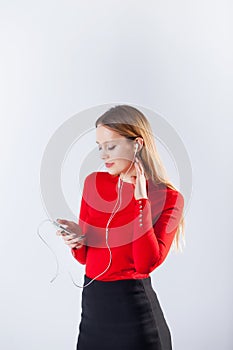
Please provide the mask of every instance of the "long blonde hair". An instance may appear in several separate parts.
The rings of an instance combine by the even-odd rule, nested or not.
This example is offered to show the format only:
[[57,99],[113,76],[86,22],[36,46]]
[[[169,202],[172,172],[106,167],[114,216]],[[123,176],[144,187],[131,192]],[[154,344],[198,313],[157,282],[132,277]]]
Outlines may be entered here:
[[[111,108],[98,118],[95,123],[95,128],[99,125],[103,125],[120,134],[120,135],[132,140],[138,137],[142,137],[144,146],[138,153],[139,156],[144,168],[145,175],[152,180],[154,184],[163,184],[176,191],[178,189],[169,180],[164,166],[163,165],[158,153],[153,135],[153,131],[149,122],[143,113],[134,107],[127,105],[118,105]],[[182,234],[183,243],[185,244],[185,234],[184,230],[185,226],[184,214],[183,211],[172,245],[172,250],[174,247],[176,252],[183,250],[179,243],[180,234]]]

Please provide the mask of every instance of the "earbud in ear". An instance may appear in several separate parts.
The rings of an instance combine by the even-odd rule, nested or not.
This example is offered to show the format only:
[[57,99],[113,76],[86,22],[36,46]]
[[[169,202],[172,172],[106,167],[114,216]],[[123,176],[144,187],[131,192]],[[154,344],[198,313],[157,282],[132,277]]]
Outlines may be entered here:
[[135,151],[136,153],[139,147],[139,145],[137,141],[135,147]]

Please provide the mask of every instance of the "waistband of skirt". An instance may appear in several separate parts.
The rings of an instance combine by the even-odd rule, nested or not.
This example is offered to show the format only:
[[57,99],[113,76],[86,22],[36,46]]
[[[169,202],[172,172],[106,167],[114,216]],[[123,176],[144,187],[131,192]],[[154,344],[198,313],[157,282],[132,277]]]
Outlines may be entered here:
[[134,279],[123,279],[107,281],[94,279],[94,280],[85,274],[84,275],[84,285],[85,285],[90,282],[91,282],[90,285],[103,286],[114,286],[112,287],[119,286],[130,286],[139,285],[150,286],[151,288],[151,276],[146,277],[148,278]]

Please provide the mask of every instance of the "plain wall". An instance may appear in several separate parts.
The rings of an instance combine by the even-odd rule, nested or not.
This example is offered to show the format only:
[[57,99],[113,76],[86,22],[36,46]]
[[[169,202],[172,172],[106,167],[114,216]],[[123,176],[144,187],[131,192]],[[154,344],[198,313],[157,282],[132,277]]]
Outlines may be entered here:
[[[37,227],[46,216],[41,200],[39,178],[41,161],[45,147],[56,129],[73,115],[91,107],[108,103],[125,103],[143,106],[162,114],[174,128],[183,141],[191,160],[193,179],[192,196],[186,211],[186,245],[183,254],[171,253],[160,267],[151,273],[153,285],[156,291],[172,333],[174,350],[231,350],[233,346],[232,331],[232,242],[232,146],[232,111],[233,54],[232,45],[232,4],[228,1],[62,1],[45,1],[0,1],[0,8],[0,67],[1,73],[0,86],[1,100],[0,105],[1,185],[1,310],[0,314],[1,326],[0,347],[5,350],[22,349],[53,349],[60,350],[75,349],[81,310],[81,290],[73,285],[64,267],[65,259],[78,284],[82,283],[84,268],[73,259],[68,250],[55,235],[55,230],[47,223],[41,227],[41,233],[56,250],[60,260],[61,273],[53,283],[49,282],[56,272],[56,263],[53,255],[37,235]],[[77,195],[77,202],[72,198],[72,205],[78,216],[79,199]],[[78,163],[73,167],[78,173]],[[172,170],[171,179],[177,175]]]

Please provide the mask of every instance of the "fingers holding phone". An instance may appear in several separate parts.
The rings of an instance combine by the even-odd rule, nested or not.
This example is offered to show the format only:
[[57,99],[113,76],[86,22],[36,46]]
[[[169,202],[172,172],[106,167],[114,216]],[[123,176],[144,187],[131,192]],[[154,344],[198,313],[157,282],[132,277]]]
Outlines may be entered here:
[[62,236],[63,239],[65,243],[66,244],[71,248],[76,248],[78,249],[82,247],[85,243],[85,235],[82,234],[82,231],[79,225],[74,222],[71,221],[58,219],[54,223],[56,226],[60,228],[60,230],[57,230],[56,233],[58,236]]
[[78,235],[74,233],[70,234],[62,233],[64,234],[61,234],[64,241],[66,245],[67,245],[71,248],[77,248],[77,249],[81,248],[84,244],[85,240],[85,236],[76,236]]

